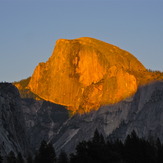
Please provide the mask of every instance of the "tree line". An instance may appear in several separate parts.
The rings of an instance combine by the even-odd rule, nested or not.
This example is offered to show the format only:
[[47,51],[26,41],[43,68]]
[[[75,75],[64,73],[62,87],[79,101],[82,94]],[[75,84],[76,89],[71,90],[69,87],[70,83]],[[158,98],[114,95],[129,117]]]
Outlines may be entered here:
[[[62,150],[58,156],[56,156],[55,150],[52,144],[45,141],[44,140],[42,141],[39,149],[33,157],[30,154],[25,160],[22,156],[19,152],[16,158],[14,152],[10,152],[5,159],[6,163],[62,163],[163,163],[163,145],[158,138],[154,141],[153,139],[149,140],[147,140],[138,137],[135,131],[134,131],[129,135],[127,137],[124,142],[118,139],[114,141],[110,140],[106,141],[105,140],[102,134],[101,134],[96,130],[92,139],[88,141],[83,141],[79,143],[76,147],[76,152],[69,155],[65,154],[67,153],[63,151]],[[0,163],[4,163],[4,160],[2,156],[0,156]]]

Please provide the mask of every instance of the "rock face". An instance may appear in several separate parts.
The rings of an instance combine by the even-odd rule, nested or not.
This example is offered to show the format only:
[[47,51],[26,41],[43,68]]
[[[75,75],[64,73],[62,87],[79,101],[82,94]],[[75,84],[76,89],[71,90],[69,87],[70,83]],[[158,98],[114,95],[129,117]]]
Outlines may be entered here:
[[61,39],[57,41],[54,51],[52,55],[46,63],[40,63],[36,68],[31,78],[27,87],[35,94],[42,98],[42,99],[66,106],[75,113],[75,112],[82,113],[89,112],[92,110],[97,110],[101,105],[106,104],[113,104],[128,97],[132,95],[136,92],[140,82],[139,78],[134,74],[139,74],[146,71],[143,65],[131,54],[113,45],[91,38],[78,38],[80,39],[69,40]]
[[21,107],[22,106],[21,101],[18,90],[11,84],[5,83],[1,83],[0,86],[0,148],[2,154],[5,155],[9,153],[10,151],[14,151],[16,153],[20,152],[23,154],[27,152],[28,146],[28,141],[27,137],[26,132],[24,117]]
[[45,101],[39,101],[32,99],[22,99],[22,108],[24,115],[25,122],[25,126],[28,137],[30,148],[31,151],[34,151],[38,149],[42,140],[49,142],[51,141],[51,139],[55,137],[65,122],[69,119],[69,115],[67,109],[63,106],[55,104]]
[[12,150],[16,153],[20,152],[22,153],[33,152],[38,149],[40,143],[43,139],[48,142],[52,142],[56,150],[57,154],[62,150],[64,150],[68,153],[74,152],[77,144],[81,141],[91,139],[96,129],[103,134],[106,139],[116,139],[118,138],[124,140],[128,134],[135,130],[138,136],[146,138],[152,137],[155,138],[159,137],[163,143],[163,81],[159,81],[140,87],[135,95],[120,102],[115,104],[102,106],[96,111],[92,111],[86,114],[79,114],[69,117],[67,109],[63,106],[44,101],[39,101],[32,99],[21,99],[17,89],[10,84],[0,84],[0,145],[1,154],[5,155]]
[[148,139],[152,138],[153,139],[159,138],[163,143],[163,81],[159,81],[145,86],[139,89],[133,98],[128,115],[125,120],[121,123],[119,127],[114,130],[110,136],[110,138],[114,138],[116,139],[118,138],[124,140],[128,134],[132,132],[132,130],[135,130],[141,138],[142,137]]
[[62,149],[69,153],[74,152],[76,146],[80,141],[84,140],[88,140],[93,137],[94,132],[97,128],[99,132],[103,134],[105,138],[112,139],[110,140],[119,139],[124,140],[128,134],[135,130],[138,136],[146,139],[151,138],[156,139],[159,137],[163,143],[163,82],[156,82],[139,88],[137,92],[134,96],[130,98],[113,105],[108,105],[102,106],[99,110],[91,112],[86,114],[80,115],[75,115],[68,121],[63,125],[58,134],[54,137],[53,141],[57,152]]
[[[119,138],[123,140],[134,129],[140,137],[148,138],[150,136],[159,138],[163,143],[163,81],[151,81],[163,79],[163,74],[159,72],[149,72],[144,67],[134,56],[129,53],[114,46],[92,38],[81,38],[73,40],[58,40],[56,46],[52,55],[46,63],[40,63],[36,68],[31,78],[14,83],[15,87],[11,84],[3,83],[0,84],[0,145],[2,154],[7,154],[12,150],[16,153],[20,152],[25,154],[29,151],[34,151],[39,148],[40,143],[43,139],[54,144],[57,153],[64,149],[67,153],[74,152],[76,146],[80,141],[90,139],[93,135],[96,128],[107,138]],[[70,117],[67,108],[74,113],[86,113],[84,114],[75,114]],[[20,98],[19,91],[20,93],[22,98]]]
[[0,83],[0,150],[3,155],[7,155],[12,150],[16,155],[19,151],[24,155],[29,153],[33,154],[34,151],[38,149],[42,140],[50,141],[57,133],[63,124],[67,121],[69,117],[67,109],[63,106],[44,101],[39,101],[29,98],[21,99],[18,91],[15,86],[9,83]]

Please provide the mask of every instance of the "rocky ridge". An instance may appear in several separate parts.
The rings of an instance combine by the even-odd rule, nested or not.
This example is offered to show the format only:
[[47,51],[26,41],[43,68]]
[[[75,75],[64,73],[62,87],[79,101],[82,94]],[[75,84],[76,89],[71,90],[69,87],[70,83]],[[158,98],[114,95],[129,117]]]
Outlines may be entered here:
[[116,104],[112,105],[106,105],[99,108],[99,110],[90,112],[86,114],[73,116],[61,129],[54,139],[54,145],[57,150],[63,149],[67,152],[71,151],[75,151],[75,148],[78,143],[83,140],[89,140],[93,135],[95,130],[98,129],[99,132],[103,134],[106,139],[116,140],[117,139],[124,141],[127,135],[131,133],[134,129],[138,136],[147,139],[155,139],[159,138],[163,142],[163,81],[158,81],[139,88],[135,95]]
[[32,155],[34,151],[38,149],[42,140],[50,141],[56,135],[60,128],[63,124],[69,117],[67,109],[63,106],[51,103],[46,101],[36,100],[29,98],[21,98],[18,91],[16,87],[9,83],[0,83],[0,146],[0,150],[3,155],[7,155],[12,150],[16,155],[19,151],[24,155],[31,153]]
[[4,155],[8,154],[10,151],[14,151],[16,153],[21,152],[22,154],[26,153],[26,151],[28,148],[28,142],[25,125],[24,117],[23,112],[21,108],[21,98],[20,98],[18,90],[10,84],[8,83],[1,83],[0,86],[0,141],[1,153]]
[[0,114],[1,118],[0,129],[0,133],[1,153],[5,155],[12,150],[16,153],[21,152],[26,154],[30,151],[34,152],[39,146],[41,141],[45,140],[48,142],[52,142],[58,154],[62,150],[64,150],[68,153],[74,152],[77,144],[81,141],[91,139],[96,129],[103,134],[106,139],[119,139],[124,140],[134,129],[139,136],[147,139],[153,137],[155,140],[158,136],[163,143],[163,140],[163,94],[163,81],[157,81],[141,87],[138,90],[135,95],[116,104],[110,105],[105,105],[101,107],[96,111],[92,111],[83,115],[77,114],[70,117],[67,109],[63,106],[44,101],[39,101],[32,99],[21,99],[17,89],[10,84],[0,85]]
[[61,39],[57,41],[52,55],[46,63],[40,63],[36,68],[27,86],[28,89],[35,94],[45,100],[53,102],[59,104],[67,106],[67,108],[73,112],[82,113],[89,112],[92,110],[97,110],[101,105],[106,104],[113,104],[122,100],[134,94],[141,83],[141,81],[137,74],[141,74],[146,72],[145,68],[132,54],[113,45],[91,38],[86,37],[72,40]]
[[153,81],[163,79],[163,74],[158,72],[157,73],[148,71],[132,54],[115,46],[93,38],[83,37],[85,38],[81,38],[72,40],[61,39],[57,41],[52,55],[46,63],[40,63],[34,71],[33,75],[29,78],[20,82],[16,82],[15,85],[19,90],[22,96],[31,96],[37,99],[43,99],[55,103],[66,106],[68,110],[72,110],[72,114],[79,113],[81,114],[89,112],[92,110],[97,110],[100,106],[108,104],[114,104],[131,96],[136,92],[139,86],[144,85]]
[[[96,128],[103,134],[106,139],[114,139],[119,138],[123,140],[134,129],[140,137],[148,138],[149,137],[159,137],[163,143],[163,132],[162,128],[163,122],[162,116],[163,112],[162,106],[163,96],[163,74],[160,72],[153,72],[149,71],[131,54],[113,45],[91,38],[78,38],[80,39],[68,40],[62,39],[57,41],[53,54],[46,63],[40,63],[36,68],[33,74],[30,78],[18,82],[12,83],[18,88],[22,98],[20,98],[18,91],[15,87],[10,84],[1,83],[0,88],[0,111],[1,121],[0,142],[2,146],[1,150],[5,154],[12,150],[16,153],[19,151],[26,153],[30,150],[35,152],[43,139],[48,142],[52,142],[58,154],[62,149],[69,153],[74,152],[76,145],[81,141],[91,139]],[[69,110],[73,111],[73,116],[69,116]]]

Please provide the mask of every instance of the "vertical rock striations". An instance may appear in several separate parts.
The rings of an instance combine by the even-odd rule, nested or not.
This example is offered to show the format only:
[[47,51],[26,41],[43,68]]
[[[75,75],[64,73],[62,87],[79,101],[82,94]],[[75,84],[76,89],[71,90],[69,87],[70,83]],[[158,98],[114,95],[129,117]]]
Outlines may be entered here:
[[28,87],[33,93],[46,100],[59,104],[64,105],[74,112],[83,113],[88,112],[92,110],[97,110],[101,105],[106,104],[112,104],[124,99],[134,94],[136,91],[140,82],[139,78],[135,74],[142,73],[146,71],[145,67],[131,54],[113,45],[91,38],[81,38],[72,40],[61,39],[57,41],[54,51],[52,55],[46,63],[40,63],[36,68],[29,82]]
[[11,151],[15,151],[13,152],[16,153],[20,152],[23,154],[25,154],[26,153],[29,146],[28,147],[28,143],[29,143],[27,138],[25,124],[24,117],[22,109],[22,105],[18,90],[12,84],[8,83],[0,83],[0,149],[2,153],[2,155],[6,155],[7,154]]

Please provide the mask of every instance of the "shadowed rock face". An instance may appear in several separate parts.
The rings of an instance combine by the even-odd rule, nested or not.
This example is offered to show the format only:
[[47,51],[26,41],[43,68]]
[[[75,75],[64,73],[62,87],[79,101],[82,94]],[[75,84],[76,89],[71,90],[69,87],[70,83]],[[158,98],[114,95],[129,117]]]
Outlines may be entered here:
[[8,83],[0,83],[0,148],[2,155],[6,155],[7,154],[11,151],[14,151],[15,154],[19,152],[20,152],[23,154],[27,153],[27,149],[29,148],[28,144],[29,144],[27,137],[25,125],[24,117],[23,112],[21,108],[22,103],[21,102],[21,98],[20,98],[18,90],[12,84]]
[[90,140],[93,136],[95,130],[98,129],[99,132],[103,134],[105,138],[115,140],[119,139],[124,140],[128,134],[135,130],[139,137],[148,138],[152,136],[155,140],[158,136],[163,143],[163,81],[157,81],[141,87],[137,90],[136,94],[131,97],[113,105],[105,105],[100,107],[97,111],[93,111],[89,113],[80,115],[76,114],[70,117],[66,108],[63,106],[44,101],[40,101],[32,99],[26,98],[21,99],[17,89],[9,83],[0,83],[0,137],[1,153],[4,155],[8,154],[12,149],[16,154],[20,152],[25,155],[29,152],[34,153],[34,151],[38,149],[42,140],[53,143],[58,155],[62,149],[68,153],[75,152],[75,148],[78,143],[84,140]]
[[23,155],[32,154],[37,149],[38,149],[42,140],[49,142],[52,138],[56,136],[62,126],[69,118],[67,109],[63,106],[55,104],[45,101],[35,100],[31,98],[20,98],[19,92],[18,92],[17,88],[10,83],[0,83],[0,148],[1,154],[5,156],[12,150],[16,156],[20,151]]
[[97,110],[101,105],[106,104],[112,104],[124,99],[134,94],[137,90],[139,83],[139,78],[133,74],[138,74],[146,71],[145,67],[131,54],[113,45],[91,38],[78,38],[80,39],[69,40],[61,39],[57,41],[54,51],[52,55],[46,63],[40,63],[36,68],[29,82],[28,87],[33,93],[46,100],[59,104],[67,106],[71,110],[75,113],[76,112],[81,113],[88,112],[92,110]]
[[89,113],[80,115],[76,114],[65,123],[64,124],[56,136],[52,139],[57,153],[62,149],[68,153],[75,152],[75,148],[78,143],[84,140],[90,140],[93,136],[95,130],[98,129],[99,132],[103,134],[103,136],[113,141],[119,139],[124,141],[128,134],[131,134],[132,131],[135,130],[138,136],[145,139],[151,139],[155,140],[159,137],[162,143],[163,141],[163,98],[163,81],[157,81],[141,87],[138,89],[135,95],[131,97],[113,105],[105,105],[101,107],[96,111],[93,111]]

